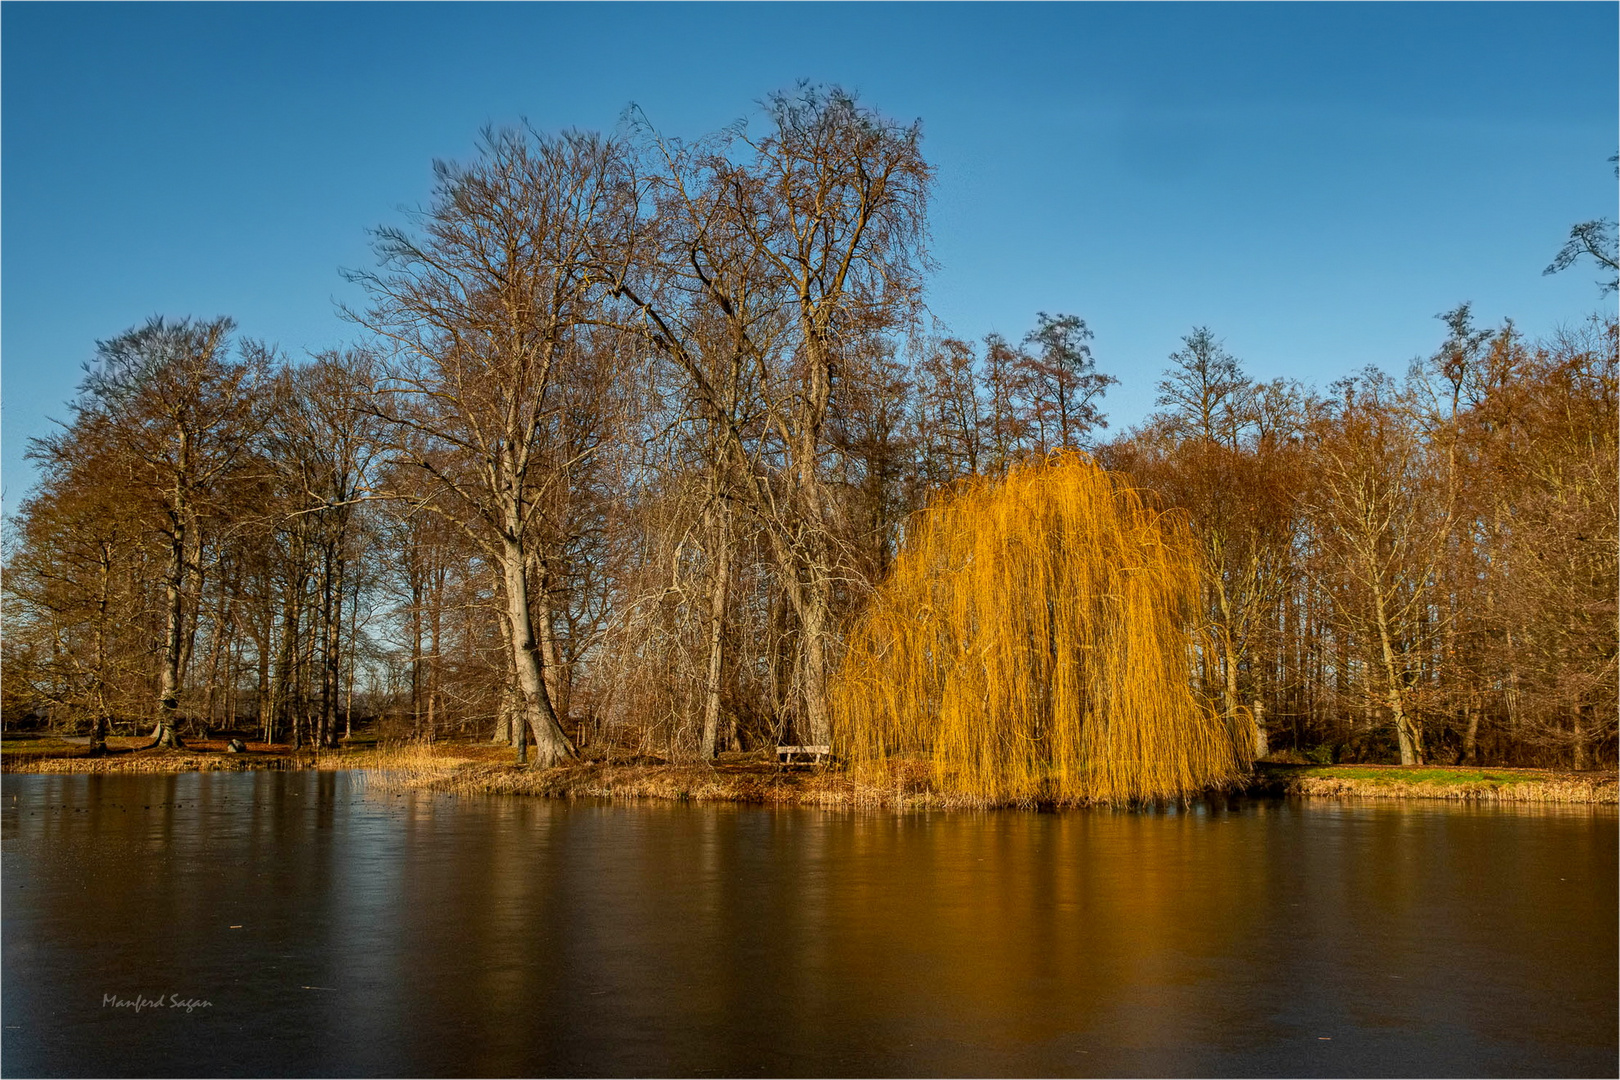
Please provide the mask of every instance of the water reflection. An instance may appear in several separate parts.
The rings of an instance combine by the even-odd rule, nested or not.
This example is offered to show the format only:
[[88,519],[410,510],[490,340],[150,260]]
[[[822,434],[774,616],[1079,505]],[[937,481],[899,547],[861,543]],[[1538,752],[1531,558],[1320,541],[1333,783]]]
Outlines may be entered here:
[[[330,773],[4,777],[4,1070],[14,1074],[787,1075],[1569,1074],[1612,1071],[1616,1054],[1616,819],[1612,810],[1534,811],[1415,805],[1258,802],[1145,813],[863,815],[721,806],[571,804],[519,799],[472,800],[366,791],[362,778]],[[107,992],[208,998],[208,1009],[130,1011],[101,1005]]]

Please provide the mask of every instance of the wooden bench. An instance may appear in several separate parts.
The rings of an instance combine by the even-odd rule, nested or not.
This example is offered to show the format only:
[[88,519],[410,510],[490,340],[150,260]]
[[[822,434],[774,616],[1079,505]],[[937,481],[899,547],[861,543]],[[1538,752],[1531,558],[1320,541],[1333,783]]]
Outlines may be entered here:
[[[780,745],[776,747],[777,760],[780,768],[784,770],[795,765],[817,764],[830,757],[830,746],[822,745],[799,746]],[[794,761],[796,756],[807,760]]]

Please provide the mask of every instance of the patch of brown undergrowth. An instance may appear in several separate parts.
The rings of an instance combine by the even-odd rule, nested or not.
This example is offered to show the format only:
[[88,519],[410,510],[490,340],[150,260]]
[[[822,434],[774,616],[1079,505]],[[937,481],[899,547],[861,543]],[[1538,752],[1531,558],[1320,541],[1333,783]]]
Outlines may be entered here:
[[536,768],[503,761],[490,761],[485,753],[468,753],[465,747],[413,743],[380,751],[371,783],[378,790],[443,792],[464,796],[493,795],[525,795],[555,798],[650,799],[873,809],[979,809],[1027,804],[935,788],[930,762],[918,759],[896,760],[885,784],[866,783],[842,770],[822,768],[781,771],[772,761],[760,758],[685,764],[582,761],[549,768]]
[[1620,779],[1613,774],[1591,774],[1569,773],[1522,779],[1506,782],[1487,780],[1452,782],[1336,776],[1296,776],[1288,778],[1282,788],[1285,794],[1320,797],[1411,798],[1508,803],[1552,803],[1614,805],[1620,802]]

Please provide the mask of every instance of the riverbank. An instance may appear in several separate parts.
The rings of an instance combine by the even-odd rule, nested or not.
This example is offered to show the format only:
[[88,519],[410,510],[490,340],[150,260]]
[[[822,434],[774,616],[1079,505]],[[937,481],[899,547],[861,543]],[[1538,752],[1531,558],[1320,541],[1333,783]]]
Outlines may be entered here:
[[776,805],[912,809],[986,808],[985,800],[932,790],[924,768],[902,778],[894,787],[881,789],[857,783],[843,772],[816,768],[779,769],[767,753],[726,754],[712,764],[683,764],[637,755],[587,759],[545,770],[517,765],[507,746],[457,741],[294,751],[289,745],[248,742],[244,752],[228,753],[223,740],[188,739],[185,750],[149,748],[150,738],[109,737],[107,754],[89,756],[87,740],[8,735],[0,745],[0,766],[7,773],[90,774],[311,769],[365,770],[372,785],[383,790],[415,790],[468,795],[528,795],[554,798],[661,799],[677,801],[718,801]]
[[982,809],[994,805],[981,798],[933,790],[925,765],[903,772],[890,787],[862,784],[841,770],[809,767],[780,768],[769,753],[724,754],[712,763],[674,763],[643,757],[582,761],[541,770],[512,764],[510,749],[442,745],[401,747],[380,750],[371,782],[385,789],[434,791],[465,795],[526,795],[565,799],[582,798],[639,799],[881,809]]
[[316,751],[307,747],[295,751],[289,744],[246,743],[244,752],[229,752],[225,738],[187,738],[183,749],[152,748],[150,736],[108,738],[105,754],[90,755],[88,737],[68,738],[26,733],[5,735],[0,742],[0,771],[23,773],[155,773],[308,769],[364,769],[376,767],[376,750],[368,745]]
[[[281,744],[248,743],[244,753],[228,753],[222,739],[192,739],[183,750],[147,749],[148,737],[109,738],[107,755],[90,757],[86,741],[24,735],[7,737],[0,744],[4,771],[31,773],[153,773],[305,769],[367,771],[373,784],[384,789],[434,791],[465,795],[503,794],[565,798],[652,799],[891,809],[983,809],[994,803],[961,794],[935,791],[921,762],[887,787],[859,783],[842,771],[819,769],[780,770],[766,753],[726,754],[712,764],[680,764],[647,757],[599,758],[543,770],[514,765],[510,748],[480,743],[446,741],[431,745],[377,746],[364,744],[317,752]],[[1612,805],[1620,803],[1620,779],[1614,773],[1505,768],[1408,767],[1371,765],[1314,766],[1261,762],[1240,794],[1271,796],[1436,799],[1456,801]]]
[[1481,802],[1542,802],[1611,805],[1620,802],[1620,777],[1611,772],[1504,768],[1372,765],[1301,766],[1259,762],[1251,789],[1256,793],[1318,797],[1415,798]]
[[[961,794],[936,792],[922,763],[888,788],[862,784],[840,771],[812,770],[785,773],[757,757],[693,765],[589,762],[542,770],[461,758],[449,749],[434,756],[400,752],[389,765],[380,763],[384,786],[465,794],[521,794],[563,798],[642,798],[902,809],[955,808],[991,808],[999,804]],[[1620,801],[1620,778],[1612,773],[1519,769],[1472,769],[1362,765],[1304,766],[1260,763],[1248,785],[1228,795],[1436,799],[1451,801],[1612,805]]]

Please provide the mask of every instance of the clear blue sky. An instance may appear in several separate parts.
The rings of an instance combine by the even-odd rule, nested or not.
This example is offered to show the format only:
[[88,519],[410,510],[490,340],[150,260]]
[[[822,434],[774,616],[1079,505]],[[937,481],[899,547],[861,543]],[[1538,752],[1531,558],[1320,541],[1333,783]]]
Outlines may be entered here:
[[1469,299],[1485,322],[1508,316],[1537,335],[1603,307],[1589,267],[1540,276],[1575,221],[1616,214],[1616,4],[731,5],[5,4],[0,10],[0,194],[3,480],[8,507],[33,483],[22,451],[65,408],[95,343],[154,315],[235,316],[245,333],[299,352],[342,344],[354,331],[334,315],[334,300],[356,299],[338,268],[370,265],[366,231],[427,198],[432,158],[466,158],[480,126],[528,119],[540,128],[612,128],[633,101],[666,133],[692,137],[752,113],[754,101],[801,78],[843,84],[895,118],[924,120],[926,154],[937,167],[931,309],[958,336],[1022,335],[1038,310],[1081,314],[1095,331],[1098,366],[1122,380],[1107,401],[1116,428],[1146,415],[1166,356],[1195,324],[1208,324],[1256,374],[1326,382],[1370,362],[1397,371],[1441,340],[1434,314]]

